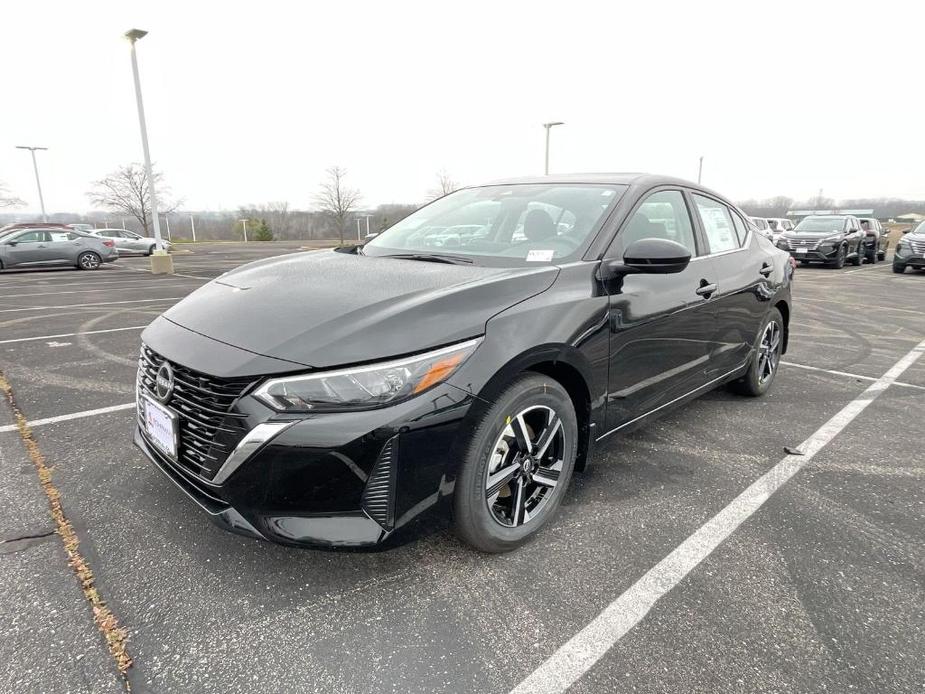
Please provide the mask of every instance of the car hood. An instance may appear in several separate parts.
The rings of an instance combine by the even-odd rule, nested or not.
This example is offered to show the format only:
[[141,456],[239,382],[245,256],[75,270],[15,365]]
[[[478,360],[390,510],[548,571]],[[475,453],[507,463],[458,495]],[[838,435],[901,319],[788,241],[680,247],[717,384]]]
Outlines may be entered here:
[[494,268],[364,256],[328,251],[286,255],[249,264],[211,281],[165,312],[165,319],[199,334],[257,354],[317,368],[353,364],[408,354],[479,336],[492,316],[549,288],[559,272],[557,267],[525,268]]
[[839,231],[788,231],[782,233],[783,236],[789,238],[821,238],[843,234],[845,232]]

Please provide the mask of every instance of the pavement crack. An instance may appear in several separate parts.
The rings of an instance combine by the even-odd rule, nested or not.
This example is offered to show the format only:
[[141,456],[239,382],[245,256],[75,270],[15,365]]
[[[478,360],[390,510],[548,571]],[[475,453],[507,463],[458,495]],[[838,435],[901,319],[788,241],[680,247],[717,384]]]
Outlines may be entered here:
[[52,480],[52,470],[48,465],[29,427],[26,419],[16,402],[12,388],[2,371],[0,371],[0,388],[6,396],[18,430],[29,457],[36,468],[41,486],[48,500],[51,515],[56,528],[53,534],[60,536],[70,566],[91,609],[94,622],[105,640],[111,656],[114,660],[127,692],[131,689],[126,673],[133,663],[127,648],[127,630],[119,624],[119,620],[106,603],[95,584],[95,578],[89,564],[80,551],[80,540],[64,511],[60,493]]
[[55,531],[50,531],[40,534],[25,535],[17,537],[0,540],[0,555],[10,554],[23,551],[37,545],[49,540],[53,536],[55,535]]

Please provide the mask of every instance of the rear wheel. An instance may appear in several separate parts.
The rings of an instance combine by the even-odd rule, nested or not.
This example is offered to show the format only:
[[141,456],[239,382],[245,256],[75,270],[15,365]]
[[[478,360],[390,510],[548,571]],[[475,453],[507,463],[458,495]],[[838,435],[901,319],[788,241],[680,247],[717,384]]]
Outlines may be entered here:
[[733,391],[743,395],[755,397],[763,395],[770,389],[779,367],[783,344],[784,327],[781,313],[775,307],[770,313],[758,334],[755,346],[755,354],[746,374],[738,380],[731,383],[731,387]]
[[571,476],[577,455],[578,427],[574,407],[568,394],[557,381],[539,374],[526,374],[513,381],[480,416],[465,452],[455,488],[454,506],[456,531],[465,542],[483,551],[496,553],[512,550],[529,540],[555,515]]
[[153,254],[157,246],[153,245],[148,248],[146,254],[148,256],[154,255]]
[[878,258],[877,247],[875,243],[867,250],[866,254],[866,258],[869,263],[874,264],[877,262]]
[[79,269],[84,270],[95,270],[99,268],[101,264],[101,258],[95,253],[89,251],[80,254],[78,257],[77,262]]
[[877,256],[880,261],[885,260],[887,249],[888,251],[888,245],[881,250],[877,253]]

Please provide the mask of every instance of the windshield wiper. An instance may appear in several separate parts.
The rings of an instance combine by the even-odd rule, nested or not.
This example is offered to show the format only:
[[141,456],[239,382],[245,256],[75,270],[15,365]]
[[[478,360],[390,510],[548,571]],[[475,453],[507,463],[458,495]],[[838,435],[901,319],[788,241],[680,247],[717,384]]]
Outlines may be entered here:
[[452,264],[471,264],[474,262],[471,259],[463,257],[451,255],[437,254],[391,254],[380,257],[405,259]]

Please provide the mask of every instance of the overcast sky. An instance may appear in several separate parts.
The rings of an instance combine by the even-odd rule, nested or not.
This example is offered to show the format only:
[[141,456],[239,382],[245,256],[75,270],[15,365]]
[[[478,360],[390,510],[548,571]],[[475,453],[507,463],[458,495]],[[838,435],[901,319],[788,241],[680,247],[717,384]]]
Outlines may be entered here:
[[925,6],[915,2],[677,2],[419,2],[121,2],[18,2],[5,4],[0,25],[0,179],[34,211],[39,208],[29,156],[14,145],[48,146],[38,157],[48,211],[87,211],[89,183],[122,164],[142,160],[128,45],[121,35],[132,26],[150,31],[138,48],[152,156],[188,209],[218,209],[285,199],[293,208],[309,208],[326,167],[341,164],[368,204],[422,201],[440,168],[464,184],[543,171],[544,121],[566,121],[552,132],[551,171],[649,171],[696,179],[698,156],[704,155],[704,183],[737,200],[781,194],[803,199],[823,190],[831,198],[893,196],[925,199],[925,51],[921,38]]

